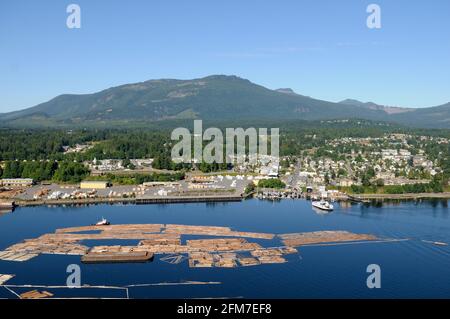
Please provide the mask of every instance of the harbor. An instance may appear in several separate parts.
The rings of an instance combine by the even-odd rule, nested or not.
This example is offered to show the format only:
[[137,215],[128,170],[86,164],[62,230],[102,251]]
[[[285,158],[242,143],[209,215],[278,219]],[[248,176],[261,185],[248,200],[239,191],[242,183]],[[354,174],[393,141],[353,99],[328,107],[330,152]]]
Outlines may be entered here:
[[[312,208],[311,202],[304,200],[265,201],[251,199],[238,202],[225,202],[219,205],[210,205],[206,203],[186,203],[182,205],[128,205],[52,206],[17,207],[13,214],[5,215],[0,226],[3,235],[0,241],[0,264],[3,283],[0,289],[0,297],[14,298],[111,297],[116,298],[189,297],[204,298],[230,296],[305,296],[315,292],[315,287],[304,292],[293,287],[316,286],[320,292],[337,278],[347,278],[347,285],[356,289],[360,283],[357,274],[363,272],[376,254],[378,262],[383,262],[387,271],[419,271],[426,270],[426,264],[445,258],[450,238],[444,234],[432,237],[426,229],[432,225],[446,226],[444,216],[446,208],[440,205],[432,206],[426,202],[418,204],[425,214],[420,216],[410,216],[410,203],[385,204],[381,207],[368,206],[358,203],[334,202],[334,212],[319,215]],[[82,286],[75,290],[65,287],[66,269],[68,264],[78,264],[82,270]],[[410,264],[391,265],[387,260],[396,255],[407,262],[411,259],[410,246],[420,250],[429,258]],[[328,296],[347,296],[352,294],[344,289],[327,292]],[[403,295],[403,277],[399,276],[398,290],[388,292]],[[376,217],[385,212],[396,223],[390,223]],[[416,285],[440,284],[428,277],[426,281],[417,281]],[[431,209],[435,210],[434,216],[426,213]],[[19,221],[23,227],[11,227]],[[329,276],[330,266],[336,275]],[[439,268],[436,272],[441,274],[446,271]],[[33,229],[22,221],[32,223]]]

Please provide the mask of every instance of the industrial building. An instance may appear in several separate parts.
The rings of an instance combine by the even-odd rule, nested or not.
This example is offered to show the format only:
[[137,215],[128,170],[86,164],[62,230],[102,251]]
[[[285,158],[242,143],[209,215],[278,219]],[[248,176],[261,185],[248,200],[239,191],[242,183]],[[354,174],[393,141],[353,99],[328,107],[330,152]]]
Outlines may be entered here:
[[34,180],[30,178],[6,178],[0,180],[0,186],[11,187],[26,187],[31,186],[34,184]]

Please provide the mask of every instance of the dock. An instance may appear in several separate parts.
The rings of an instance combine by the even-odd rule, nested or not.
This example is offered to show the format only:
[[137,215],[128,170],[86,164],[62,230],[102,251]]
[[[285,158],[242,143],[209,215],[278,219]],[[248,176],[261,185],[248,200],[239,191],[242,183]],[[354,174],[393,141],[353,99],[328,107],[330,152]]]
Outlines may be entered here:
[[140,197],[136,198],[135,203],[138,204],[161,204],[161,203],[165,204],[172,203],[190,203],[213,202],[237,202],[242,201],[243,197],[239,195],[216,195],[214,196],[176,196],[154,197]]
[[197,203],[220,202],[237,202],[241,201],[245,198],[240,195],[230,195],[199,196],[163,196],[157,197],[155,196],[147,197],[125,198],[105,197],[78,199],[56,199],[34,200],[19,200],[14,203],[18,206],[29,207],[47,205],[55,206],[68,205],[79,205],[102,204],[165,204],[188,203]]

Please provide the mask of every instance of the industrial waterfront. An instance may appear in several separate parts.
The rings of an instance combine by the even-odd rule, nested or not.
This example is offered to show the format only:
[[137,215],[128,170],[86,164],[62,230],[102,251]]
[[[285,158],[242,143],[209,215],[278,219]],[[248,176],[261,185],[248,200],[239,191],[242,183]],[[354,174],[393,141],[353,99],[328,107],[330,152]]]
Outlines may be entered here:
[[[0,287],[0,298],[18,298],[9,289],[20,295],[28,292],[36,287],[51,293],[53,297],[178,298],[221,298],[225,297],[266,298],[402,298],[410,297],[443,298],[450,296],[449,274],[450,250],[446,244],[450,243],[450,219],[446,200],[387,203],[375,205],[345,202],[336,203],[334,212],[319,214],[311,208],[311,202],[304,200],[267,201],[252,199],[239,202],[190,203],[143,205],[129,204],[43,207],[19,207],[13,212],[0,215],[0,251],[21,243],[26,239],[80,239],[80,245],[101,247],[138,247],[141,240],[148,246],[161,235],[145,234],[151,228],[159,229],[165,241],[187,246],[176,246],[185,249],[195,249],[194,255],[181,250],[176,256],[169,248],[170,255],[156,252],[152,260],[144,263],[83,263],[79,254],[53,254],[45,252],[23,262],[0,260],[0,274],[15,275],[3,283],[9,288]],[[301,235],[283,236],[279,234],[298,234],[323,231],[340,232],[369,236],[352,242],[316,243],[305,244]],[[209,250],[220,250],[221,244],[239,250],[243,247],[251,253],[246,257],[239,251],[234,264],[233,251],[220,255],[221,259],[212,259],[213,267],[191,266],[205,261]],[[369,289],[366,284],[367,275],[366,268],[369,264],[379,264],[382,270],[382,289]],[[66,270],[71,263],[81,266],[81,284],[91,286],[77,289],[69,289],[65,287],[68,274]],[[264,258],[260,251],[284,244],[295,244],[297,251]],[[103,235],[88,234],[86,230],[103,216],[112,223]],[[197,258],[197,263],[189,260],[193,256]],[[248,242],[239,236],[247,237]]]

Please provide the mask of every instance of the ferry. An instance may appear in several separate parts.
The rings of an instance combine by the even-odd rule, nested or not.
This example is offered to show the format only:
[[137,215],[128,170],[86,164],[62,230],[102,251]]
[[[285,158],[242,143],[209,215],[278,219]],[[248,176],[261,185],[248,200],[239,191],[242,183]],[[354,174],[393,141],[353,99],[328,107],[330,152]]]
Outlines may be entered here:
[[327,211],[332,211],[334,209],[333,205],[329,203],[330,202],[323,200],[319,200],[321,201],[314,201],[312,202],[312,206],[319,209]]
[[101,219],[103,220],[101,220],[94,225],[98,226],[103,226],[110,225],[110,222],[104,218]]

